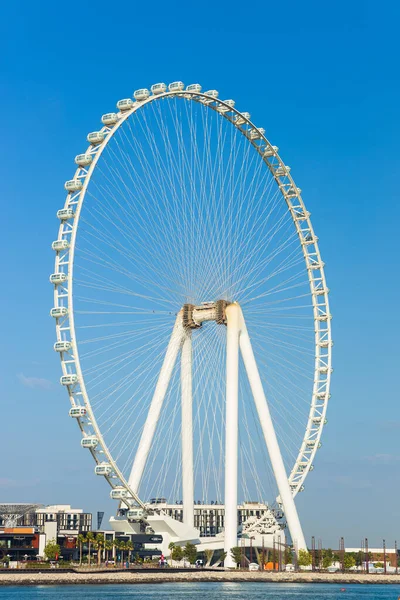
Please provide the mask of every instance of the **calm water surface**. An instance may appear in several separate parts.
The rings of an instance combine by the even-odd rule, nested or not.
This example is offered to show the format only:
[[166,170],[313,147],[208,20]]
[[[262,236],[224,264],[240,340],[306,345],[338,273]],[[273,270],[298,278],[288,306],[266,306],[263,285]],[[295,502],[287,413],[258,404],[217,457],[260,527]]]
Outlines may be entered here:
[[108,585],[62,586],[14,587],[0,587],[0,600],[109,600],[114,599],[131,600],[359,600],[398,600],[400,593],[400,585],[349,585],[345,586],[346,591],[340,592],[341,586],[336,584],[325,585],[321,584],[285,584],[249,583],[193,583],[130,585]]

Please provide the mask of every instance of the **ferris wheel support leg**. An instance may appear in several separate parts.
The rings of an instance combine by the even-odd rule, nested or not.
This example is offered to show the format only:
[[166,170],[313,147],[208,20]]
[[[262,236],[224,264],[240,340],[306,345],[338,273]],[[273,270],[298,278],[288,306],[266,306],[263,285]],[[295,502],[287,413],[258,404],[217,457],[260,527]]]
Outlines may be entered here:
[[167,349],[154,393],[136,454],[131,471],[128,483],[132,490],[137,494],[144,470],[150,450],[164,400],[169,384],[172,372],[183,340],[184,330],[182,323],[182,314],[180,310],[178,314]]
[[226,424],[225,447],[225,485],[224,550],[227,554],[224,564],[228,567],[236,567],[231,554],[231,549],[237,546],[237,531],[238,527],[237,516],[238,474],[238,392],[239,358],[240,307],[236,304],[232,304],[226,307],[227,332],[226,375]]
[[194,466],[193,459],[193,420],[192,397],[192,330],[188,328],[185,331],[181,352],[181,389],[182,411],[182,422],[181,426],[182,438],[182,477],[183,511],[183,522],[191,527],[194,527],[194,493],[193,470]]
[[305,540],[292,493],[290,487],[275,431],[255,358],[243,315],[241,315],[240,349],[242,354],[244,364],[248,377],[255,403],[272,466],[289,529],[292,540],[298,551],[307,549]]

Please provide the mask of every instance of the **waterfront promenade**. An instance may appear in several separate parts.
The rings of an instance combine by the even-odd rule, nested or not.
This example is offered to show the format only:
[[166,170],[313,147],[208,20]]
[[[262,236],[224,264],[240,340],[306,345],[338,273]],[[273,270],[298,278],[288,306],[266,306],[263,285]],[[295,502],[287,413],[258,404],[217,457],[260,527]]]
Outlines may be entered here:
[[316,583],[349,584],[353,583],[366,584],[400,584],[400,575],[367,574],[359,573],[314,573],[310,572],[294,573],[283,572],[279,573],[254,572],[234,570],[230,571],[222,570],[211,570],[207,571],[195,570],[188,572],[177,572],[167,569],[162,572],[152,572],[148,570],[141,571],[107,572],[101,571],[62,573],[53,571],[24,573],[22,570],[11,573],[7,572],[0,572],[0,586],[19,585],[33,586],[38,585],[125,584],[161,583],[172,582],[241,582],[246,581],[280,583]]

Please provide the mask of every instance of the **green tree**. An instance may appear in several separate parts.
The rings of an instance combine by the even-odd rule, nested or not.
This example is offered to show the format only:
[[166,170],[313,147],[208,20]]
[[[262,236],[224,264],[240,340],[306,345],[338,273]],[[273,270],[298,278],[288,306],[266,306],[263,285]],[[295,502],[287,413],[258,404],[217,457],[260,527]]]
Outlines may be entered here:
[[232,559],[236,565],[236,567],[241,564],[242,556],[242,550],[240,547],[236,546],[231,548],[230,552]]
[[88,561],[89,567],[91,564],[91,547],[93,543],[95,537],[93,532],[88,532],[86,536],[86,537],[88,544]]
[[292,549],[286,545],[284,553],[284,558],[285,564],[292,564],[293,562],[293,558]]
[[55,539],[50,539],[47,543],[44,549],[44,553],[47,559],[50,560],[55,560],[57,555],[58,557],[60,554],[60,547],[57,543]]
[[181,561],[183,557],[183,551],[182,547],[178,545],[174,545],[173,549],[172,547],[171,556],[172,560],[177,561]]
[[322,565],[324,569],[325,569],[329,568],[332,564],[334,559],[333,555],[333,551],[330,548],[322,550]]
[[104,547],[105,543],[105,539],[103,534],[99,533],[97,533],[94,542],[93,540],[93,544],[97,551],[97,563],[100,567],[102,551]]
[[305,567],[311,565],[312,561],[311,555],[307,550],[301,549],[298,554],[298,565],[301,567]]
[[207,567],[210,566],[212,558],[213,558],[214,552],[214,551],[210,549],[206,549],[204,553],[205,555],[206,561],[206,565]]
[[187,559],[188,560],[190,564],[194,564],[196,560],[197,556],[197,549],[195,545],[189,542],[185,545],[185,546],[183,550],[183,557]]
[[375,568],[382,568],[384,567],[384,563],[379,561],[377,562],[375,562],[374,565]]
[[350,553],[345,553],[343,560],[343,568],[346,570],[353,568],[356,564],[356,560],[354,556]]
[[79,546],[79,563],[80,567],[82,565],[82,561],[83,545],[84,544],[86,543],[86,539],[84,535],[83,534],[79,534],[77,537],[77,541]]
[[128,540],[125,545],[128,553],[127,558],[130,563],[131,561],[131,553],[134,547],[132,541],[130,540]]
[[112,540],[105,540],[104,546],[106,554],[106,559],[107,563],[109,560],[109,556],[110,550],[111,552],[114,546]]
[[227,556],[227,552],[223,551],[219,554],[219,555],[217,560],[215,564],[212,566],[216,567],[220,566],[223,563]]
[[172,566],[172,562],[173,558],[172,553],[173,555],[173,550],[175,547],[175,543],[171,541],[168,546],[168,547],[170,551],[171,566]]

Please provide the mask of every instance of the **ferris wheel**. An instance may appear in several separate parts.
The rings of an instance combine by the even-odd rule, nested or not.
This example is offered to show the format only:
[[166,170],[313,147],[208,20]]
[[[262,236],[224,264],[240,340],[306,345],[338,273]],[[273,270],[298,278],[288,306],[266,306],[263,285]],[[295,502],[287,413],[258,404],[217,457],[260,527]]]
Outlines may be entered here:
[[225,505],[225,550],[237,545],[237,502],[254,497],[282,505],[292,537],[300,548],[306,547],[294,500],[312,468],[326,418],[331,376],[331,318],[324,267],[308,211],[288,167],[266,137],[264,129],[253,124],[249,113],[238,111],[233,100],[220,100],[217,90],[202,91],[201,85],[176,82],[135,91],[132,98],[119,100],[116,111],[102,115],[102,127],[87,135],[88,149],[75,157],[76,169],[72,179],[65,183],[66,202],[56,214],[60,222],[57,240],[53,242],[55,269],[49,280],[54,286],[54,304],[50,315],[55,318],[57,339],[53,349],[60,354],[62,370],[61,384],[67,388],[71,404],[70,415],[76,420],[82,433],[81,445],[90,451],[95,461],[95,474],[104,477],[112,487],[110,496],[143,516],[156,509],[150,498],[165,498],[182,504],[183,522],[192,527],[195,498]]

